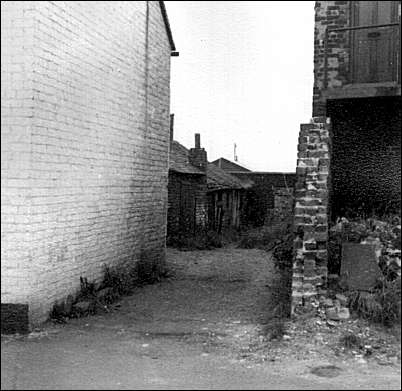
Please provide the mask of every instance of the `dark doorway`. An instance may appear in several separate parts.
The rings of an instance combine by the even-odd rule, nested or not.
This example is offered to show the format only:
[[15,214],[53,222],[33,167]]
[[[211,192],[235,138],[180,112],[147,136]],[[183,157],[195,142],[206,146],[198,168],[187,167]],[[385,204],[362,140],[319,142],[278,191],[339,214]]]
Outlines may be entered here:
[[184,180],[180,184],[180,212],[179,222],[180,226],[183,231],[191,235],[195,234],[195,229],[196,203],[193,182]]

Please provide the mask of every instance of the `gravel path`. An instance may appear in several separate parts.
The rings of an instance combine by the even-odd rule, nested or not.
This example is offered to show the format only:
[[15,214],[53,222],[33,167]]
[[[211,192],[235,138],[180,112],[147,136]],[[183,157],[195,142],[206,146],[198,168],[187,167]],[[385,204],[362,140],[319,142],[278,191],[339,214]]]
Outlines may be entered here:
[[[211,251],[180,252],[169,248],[167,262],[174,276],[159,283],[136,289],[132,296],[124,298],[114,305],[110,313],[70,320],[66,325],[49,324],[25,337],[2,337],[1,350],[1,389],[359,389],[400,389],[400,365],[381,366],[369,362],[362,365],[350,359],[337,357],[329,350],[305,348],[291,339],[278,342],[268,341],[263,332],[264,325],[272,310],[269,291],[275,277],[271,256],[264,251],[237,249],[230,247]],[[337,367],[336,377],[320,377],[310,373],[314,367],[330,364]]]

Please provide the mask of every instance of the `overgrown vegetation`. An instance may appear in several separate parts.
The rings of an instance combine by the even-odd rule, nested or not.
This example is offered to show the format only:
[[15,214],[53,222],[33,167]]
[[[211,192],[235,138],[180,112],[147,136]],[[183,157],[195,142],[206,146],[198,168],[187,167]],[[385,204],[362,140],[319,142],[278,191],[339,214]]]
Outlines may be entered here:
[[397,276],[397,271],[401,268],[389,257],[388,250],[401,250],[401,221],[400,217],[396,215],[380,217],[374,216],[369,218],[357,217],[351,221],[341,217],[329,230],[328,253],[330,261],[328,265],[328,272],[331,274],[340,274],[342,243],[346,242],[357,243],[361,243],[368,240],[377,241],[382,247],[382,252],[379,265],[388,279],[395,279]]
[[117,301],[120,297],[132,294],[135,288],[148,284],[152,284],[172,276],[169,271],[158,263],[153,261],[152,254],[143,251],[140,256],[134,267],[121,265],[117,267],[104,266],[103,278],[99,285],[94,282],[89,282],[86,277],[80,277],[80,289],[74,299],[70,296],[64,301],[54,305],[50,314],[50,319],[63,324],[67,319],[95,313],[109,311],[109,305]]
[[291,308],[291,288],[292,276],[291,269],[287,268],[282,268],[277,270],[277,275],[273,282],[273,284],[270,288],[270,313],[267,315],[268,319],[265,323],[262,330],[264,335],[265,335],[271,340],[281,340],[285,332],[285,321],[290,318]]
[[[390,326],[400,320],[400,301],[401,289],[400,276],[401,220],[398,215],[389,215],[380,217],[376,216],[366,217],[357,217],[353,220],[341,219],[330,229],[328,248],[329,252],[329,260],[328,268],[329,273],[340,274],[342,243],[346,242],[374,244],[380,251],[378,264],[382,272],[382,277],[370,292],[348,291],[350,309],[359,316],[370,321]],[[396,255],[399,251],[399,263]]]
[[275,265],[278,269],[284,272],[284,273],[291,274],[292,270],[293,260],[293,247],[294,235],[289,231],[285,236],[283,240],[276,246],[274,248],[272,253]]
[[285,321],[290,317],[291,307],[291,292],[292,274],[293,252],[293,236],[289,222],[270,227],[265,227],[257,232],[253,230],[243,237],[239,245],[242,248],[259,248],[267,251],[271,251],[276,271],[276,277],[273,281],[273,285],[270,286],[270,309],[267,315],[268,319],[265,323],[262,330],[269,340],[281,340],[285,332]]
[[267,250],[269,251],[282,242],[290,232],[290,224],[286,222],[285,223],[275,224],[268,226],[263,226],[263,227],[247,229],[242,232],[238,246],[240,248],[247,248],[245,249],[257,248]]
[[386,326],[391,326],[397,322],[400,322],[401,310],[401,282],[400,278],[393,281],[389,281],[385,277],[378,281],[377,285],[373,288],[371,292],[364,292],[354,291],[349,294],[350,304],[350,308],[363,318],[373,322],[380,323]]

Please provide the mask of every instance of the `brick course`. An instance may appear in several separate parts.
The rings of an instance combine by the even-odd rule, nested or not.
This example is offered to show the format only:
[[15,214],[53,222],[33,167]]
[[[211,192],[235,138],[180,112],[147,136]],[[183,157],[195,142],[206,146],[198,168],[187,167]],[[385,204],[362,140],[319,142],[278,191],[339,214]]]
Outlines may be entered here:
[[[1,2],[2,72],[1,95],[2,99],[1,130],[2,208],[1,212],[2,266],[1,287],[2,303],[29,303],[30,322],[34,324],[45,319],[53,303],[78,290],[80,275],[92,280],[101,279],[103,264],[135,263],[142,251],[150,251],[163,262],[166,234],[169,115],[170,44],[158,1],[144,2],[26,2]],[[146,22],[147,12],[149,17],[148,29]]]

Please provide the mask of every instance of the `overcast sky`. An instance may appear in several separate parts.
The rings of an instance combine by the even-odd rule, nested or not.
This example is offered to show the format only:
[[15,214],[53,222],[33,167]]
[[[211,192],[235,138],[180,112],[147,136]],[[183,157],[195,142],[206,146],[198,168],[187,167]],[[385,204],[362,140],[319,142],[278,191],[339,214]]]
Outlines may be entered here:
[[172,58],[171,101],[171,112],[175,114],[174,138],[189,148],[194,145],[194,133],[201,133],[201,145],[207,150],[209,162],[222,156],[233,161],[233,144],[237,144],[238,163],[256,171],[295,171],[299,124],[310,121],[312,100],[313,70],[314,1],[304,1],[165,1],[175,43],[180,56]]

